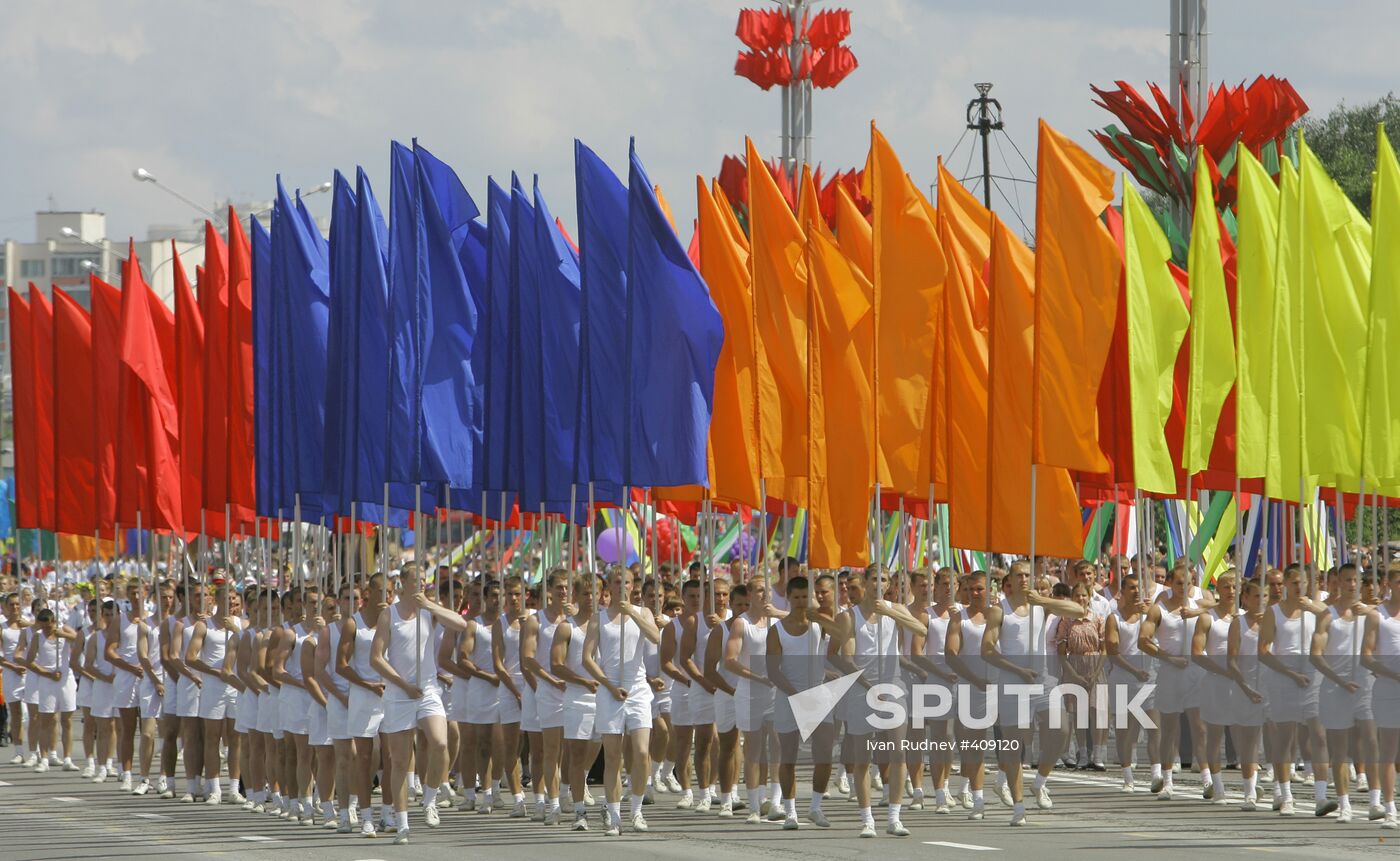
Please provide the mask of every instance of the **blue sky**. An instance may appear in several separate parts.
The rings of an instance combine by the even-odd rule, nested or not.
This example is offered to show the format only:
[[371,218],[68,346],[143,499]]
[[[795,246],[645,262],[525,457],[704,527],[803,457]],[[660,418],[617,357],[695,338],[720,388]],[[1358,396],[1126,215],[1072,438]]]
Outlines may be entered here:
[[[0,71],[10,108],[0,148],[0,237],[30,239],[33,211],[48,206],[105,210],[112,239],[143,234],[149,222],[184,222],[195,212],[129,176],[140,165],[196,200],[270,198],[277,171],[292,185],[310,186],[363,163],[386,199],[389,139],[415,137],[458,169],[472,194],[484,194],[486,174],[537,173],[555,212],[573,221],[572,138],[579,136],[623,172],[631,134],[653,180],[663,185],[682,223],[690,222],[695,173],[714,174],[724,153],[740,153],[748,133],[766,155],[778,150],[778,97],[732,75],[738,2],[703,0],[311,0],[242,3],[68,0],[62,3],[9,4],[0,37]],[[854,13],[851,45],[862,65],[838,90],[817,92],[814,156],[830,170],[862,163],[872,117],[890,139],[918,183],[927,188],[937,157],[958,142],[974,81],[993,81],[1009,133],[1032,162],[1038,116],[1096,148],[1085,131],[1109,118],[1090,103],[1089,83],[1166,81],[1168,0],[1125,2],[936,2],[932,0],[845,0]],[[1268,72],[1289,78],[1315,110],[1378,98],[1393,86],[1400,3],[1384,0],[1325,3],[1252,0],[1216,0],[1210,22],[1210,78],[1235,82]],[[950,164],[960,174],[967,155],[966,142]]]

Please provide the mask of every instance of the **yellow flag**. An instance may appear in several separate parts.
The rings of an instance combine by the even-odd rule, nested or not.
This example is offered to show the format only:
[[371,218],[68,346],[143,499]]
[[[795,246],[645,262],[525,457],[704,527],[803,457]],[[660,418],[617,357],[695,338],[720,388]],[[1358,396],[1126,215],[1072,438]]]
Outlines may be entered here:
[[1191,300],[1190,317],[1191,343],[1187,397],[1187,417],[1182,465],[1189,475],[1207,469],[1221,411],[1235,380],[1236,373],[1233,326],[1225,284],[1218,216],[1216,212],[1210,171],[1203,158],[1198,157],[1195,188],[1195,204],[1188,260],[1188,271]]
[[1127,324],[1135,480],[1137,487],[1146,492],[1175,494],[1176,477],[1164,429],[1172,408],[1174,367],[1191,318],[1168,266],[1171,255],[1170,243],[1134,185],[1124,181],[1124,212]]
[[1400,166],[1382,124],[1377,129],[1378,158],[1373,184],[1372,207],[1373,246],[1370,291],[1368,358],[1363,416],[1363,474],[1369,486],[1400,484],[1400,358],[1396,357],[1397,341],[1400,337]]
[[1297,173],[1291,161],[1285,157],[1281,164],[1279,191],[1279,223],[1276,263],[1275,299],[1270,356],[1270,393],[1265,481],[1265,494],[1272,498],[1300,502],[1300,482],[1306,473],[1303,460],[1298,339],[1301,331],[1302,235],[1302,218]]
[[1236,351],[1238,361],[1236,467],[1240,478],[1262,478],[1265,474],[1267,460],[1268,420],[1271,399],[1271,356],[1275,299],[1276,259],[1279,229],[1279,190],[1259,161],[1244,147],[1238,147],[1238,168],[1237,316]]
[[1367,301],[1369,290],[1372,238],[1371,228],[1300,137],[1300,190],[1302,202],[1304,251],[1302,329],[1302,408],[1305,457],[1309,473],[1330,484],[1355,490],[1361,471],[1361,411],[1367,348]]
[[750,139],[747,143],[751,242],[750,264],[757,345],[756,382],[757,386],[760,476],[768,479],[804,477],[808,471],[807,359],[808,297],[804,233]]
[[874,209],[874,282],[877,326],[875,380],[878,473],[881,484],[895,492],[922,498],[928,494],[929,484],[946,481],[946,447],[943,443],[942,394],[935,382],[936,350],[940,350],[943,309],[943,288],[947,265],[926,200],[908,178],[892,148],[872,123],[868,178]]

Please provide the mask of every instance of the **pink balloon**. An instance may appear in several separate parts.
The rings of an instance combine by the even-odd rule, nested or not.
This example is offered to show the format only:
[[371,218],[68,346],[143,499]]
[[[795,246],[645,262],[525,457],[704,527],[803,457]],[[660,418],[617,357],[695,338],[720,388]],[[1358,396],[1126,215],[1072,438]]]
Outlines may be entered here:
[[624,529],[620,527],[614,527],[603,530],[599,533],[596,540],[596,554],[606,562],[612,564],[620,564],[628,562],[635,553],[635,544],[631,535]]

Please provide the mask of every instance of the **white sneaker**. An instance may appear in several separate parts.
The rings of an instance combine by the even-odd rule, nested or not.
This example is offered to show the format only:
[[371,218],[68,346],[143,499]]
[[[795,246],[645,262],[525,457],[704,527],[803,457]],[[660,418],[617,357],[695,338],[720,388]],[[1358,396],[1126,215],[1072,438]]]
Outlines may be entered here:
[[701,796],[700,800],[696,802],[692,808],[693,812],[702,813],[709,812],[712,808],[712,800],[708,794]]
[[1024,826],[1027,822],[1027,817],[1025,811],[1013,812],[1013,814],[1009,824],[1014,827]]
[[488,815],[492,812],[493,804],[493,799],[491,795],[487,794],[484,798],[481,799],[475,811],[480,815]]
[[207,797],[204,803],[211,806],[216,806],[220,804],[222,800],[221,792],[214,792]]
[[585,787],[584,800],[586,806],[593,806],[596,802],[590,791]]
[[1365,793],[1369,792],[1369,784],[1367,775],[1363,773],[1357,776],[1356,791],[1360,793]]
[[906,807],[911,810],[923,810],[925,805],[925,798],[924,794],[922,790],[911,793],[911,800]]
[[[338,828],[339,824],[338,817],[333,815],[332,817],[323,817],[322,827],[326,830],[333,830]],[[347,833],[350,829],[348,822],[345,825],[345,830]]]
[[125,774],[122,778],[118,788],[120,791],[129,792],[133,790],[133,780],[131,774]]
[[757,825],[763,823],[763,817],[758,811],[751,811],[745,819],[745,824],[750,825]]
[[809,809],[807,816],[808,821],[817,827],[822,828],[830,828],[830,823],[822,811]]
[[640,833],[644,833],[648,831],[648,826],[641,812],[637,812],[631,819],[631,828],[633,832]]
[[951,814],[951,808],[948,803],[944,802],[936,805],[934,809],[934,814]]
[[1326,800],[1315,803],[1314,816],[1320,818],[1326,816],[1339,808],[1339,803],[1335,800]]
[[985,801],[979,801],[974,798],[974,804],[968,816],[968,820],[980,820],[984,819],[985,813]]
[[392,844],[399,845],[408,844],[410,828],[402,828],[397,830]]
[[575,831],[588,831],[589,829],[586,813],[584,814],[576,814],[575,820],[571,828]]
[[734,814],[733,811],[733,802],[731,800],[722,802],[717,815],[721,818],[732,818]]
[[1158,800],[1167,801],[1173,800],[1174,787],[1170,785],[1164,785],[1160,792],[1156,796]]
[[304,827],[310,827],[314,826],[314,813],[310,811],[303,811],[303,815],[299,824]]
[[800,825],[796,816],[792,815],[793,816],[786,816],[783,821],[782,828],[784,830],[798,830]]
[[643,793],[644,803],[654,805],[656,801],[656,791],[654,782],[649,782],[646,787]]
[[997,797],[1000,803],[1007,807],[1014,807],[1014,801],[1009,790],[1009,783],[1004,783],[996,788]]
[[1036,793],[1036,802],[1039,809],[1046,810],[1053,808],[1053,803],[1050,796],[1047,785],[1042,785]]
[[71,772],[79,770],[79,766],[72,761],[71,758],[65,758],[62,764],[63,770]]
[[25,759],[23,755],[17,754],[9,761],[9,764],[14,765],[21,765],[24,763]]
[[561,813],[562,812],[558,809],[550,807],[545,813],[543,823],[548,826],[555,826],[559,824]]
[[425,821],[428,827],[435,828],[439,826],[441,821],[439,812],[436,805],[428,805],[424,807]]
[[674,794],[682,791],[681,786],[673,772],[664,775],[664,781],[667,791]]
[[615,837],[620,835],[620,827],[615,823],[609,822],[603,835],[611,837]]
[[535,810],[530,818],[532,822],[538,823],[542,823],[545,821],[547,806],[545,802],[537,802],[535,806]]
[[850,784],[848,776],[846,774],[842,774],[837,782],[837,789],[840,794],[844,795],[850,793]]
[[1353,820],[1353,813],[1350,807],[1339,809],[1337,820],[1338,824],[1350,824]]
[[1292,799],[1285,799],[1280,806],[1279,814],[1282,816],[1291,816],[1295,815],[1295,807]]
[[1387,813],[1380,827],[1386,830],[1395,830],[1400,829],[1400,820],[1397,819],[1397,815],[1393,813]]
[[262,814],[266,812],[266,805],[262,802],[257,802],[252,804],[250,811],[255,814]]
[[695,802],[691,795],[684,795],[677,801],[675,808],[679,810],[690,810],[694,808]]
[[151,786],[148,779],[143,778],[132,790],[132,794],[138,796],[145,796],[150,790]]
[[973,797],[970,789],[964,787],[959,800],[962,807],[970,810],[973,806]]
[[97,770],[93,778],[93,782],[96,784],[100,784],[106,781],[108,774],[108,769],[104,766]]
[[1257,799],[1253,796],[1247,796],[1239,809],[1246,812],[1252,812],[1258,809]]
[[373,823],[372,818],[367,817],[362,820],[361,824],[360,833],[363,838],[376,838],[376,832]]
[[1377,803],[1369,805],[1368,812],[1368,820],[1373,821],[1385,819],[1386,811],[1383,805]]
[[180,796],[179,802],[183,803],[193,803],[195,799],[191,793],[187,792]]
[[37,764],[38,757],[36,753],[30,753],[24,761],[24,766],[31,768]]
[[886,833],[898,837],[904,837],[909,836],[910,832],[905,828],[900,820],[896,820],[887,824]]
[[527,816],[527,812],[524,800],[516,801],[509,816],[511,818],[524,818]]
[[873,822],[866,822],[863,826],[858,836],[861,838],[872,838],[876,837],[876,830]]
[[1131,794],[1136,792],[1136,786],[1135,781],[1124,781],[1120,788],[1120,792],[1126,794]]
[[772,822],[780,822],[786,817],[782,807],[778,805],[770,804],[768,812],[766,816],[766,820]]
[[248,800],[240,793],[235,789],[230,792],[228,799],[228,803],[236,805],[243,805]]

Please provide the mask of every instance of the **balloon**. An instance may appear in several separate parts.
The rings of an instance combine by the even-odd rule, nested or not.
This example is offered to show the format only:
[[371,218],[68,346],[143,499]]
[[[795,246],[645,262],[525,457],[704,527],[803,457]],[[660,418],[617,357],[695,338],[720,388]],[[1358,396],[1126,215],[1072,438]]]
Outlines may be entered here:
[[614,527],[603,530],[599,533],[596,540],[596,549],[597,555],[609,564],[618,564],[626,562],[635,556],[635,544],[631,535],[621,527]]
[[746,530],[740,533],[734,558],[748,559],[753,553],[757,540],[751,533]]

